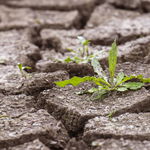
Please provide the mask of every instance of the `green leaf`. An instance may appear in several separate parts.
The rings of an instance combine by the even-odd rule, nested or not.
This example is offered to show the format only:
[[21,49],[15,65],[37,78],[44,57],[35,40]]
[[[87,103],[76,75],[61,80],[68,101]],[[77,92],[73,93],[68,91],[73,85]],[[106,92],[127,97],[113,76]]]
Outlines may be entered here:
[[100,64],[96,58],[94,57],[91,62],[92,67],[93,65],[94,71],[95,72],[100,76],[98,77],[103,77],[106,83],[107,81],[107,75],[106,77],[105,73],[102,68]]
[[86,76],[83,78],[79,78],[81,77],[74,76],[74,77],[68,80],[66,80],[58,82],[53,82],[56,84],[61,87],[64,87],[68,84],[72,84],[74,86],[78,86],[80,83],[88,81],[90,82],[95,80],[93,79],[96,77],[92,77]]
[[95,93],[93,92],[97,91],[97,89],[93,87],[93,88],[90,89],[86,92],[91,93]]
[[78,57],[74,57],[74,61],[78,64],[83,61],[82,59]]
[[[95,83],[96,84],[103,87],[108,86],[106,87],[111,87],[109,83],[108,82],[103,79],[105,78],[94,78],[93,80]],[[103,84],[104,84],[104,85],[103,86]]]
[[83,43],[83,46],[85,46],[89,44],[90,42],[89,43],[90,39],[87,39],[89,40],[85,40]]
[[17,64],[19,69],[22,70],[22,65],[23,64],[19,63]]
[[23,67],[21,68],[23,69],[33,69],[31,67],[25,66]]
[[117,57],[117,52],[116,39],[112,45],[111,50],[109,52],[109,69],[111,80],[111,85],[113,85],[114,75],[116,67]]
[[105,50],[102,50],[98,52],[93,54],[93,56],[96,56],[103,53]]
[[150,78],[146,79],[144,78],[140,80],[144,83],[150,83]]
[[122,72],[118,74],[117,79],[117,84],[121,82],[122,81],[124,77],[124,73]]
[[130,76],[128,76],[124,77],[122,81],[115,86],[116,87],[127,81],[131,80],[132,79],[137,77],[132,75]]
[[146,84],[139,82],[129,82],[131,83],[127,83],[123,85],[124,87],[134,90],[136,90],[140,88],[144,85]]
[[94,87],[87,91],[87,93],[94,93],[94,92],[102,90],[104,88],[101,86],[97,87],[99,88],[94,88]]
[[[102,90],[97,92],[98,96],[95,98],[93,99],[96,100],[100,98],[109,91],[103,90]],[[94,92],[90,99],[91,100],[92,100],[95,93]]]
[[150,78],[146,79],[142,77],[144,76],[141,74],[135,77],[139,79],[140,79],[141,82],[146,83],[150,83]]
[[95,72],[101,77],[103,77],[103,73],[102,75],[103,70],[100,64],[96,58],[94,57],[91,62],[91,64],[93,67],[94,68],[94,72]]
[[121,91],[121,92],[129,90],[125,87],[120,87],[116,89],[118,90],[116,91]]
[[88,93],[95,93],[93,92],[100,90],[98,89],[97,89],[93,87],[94,88],[89,89],[88,91],[80,92],[74,92],[79,95],[80,95]]
[[20,70],[21,71],[24,69],[33,69],[30,67],[26,66],[22,66],[22,64],[20,63],[16,64],[18,65],[18,67]]
[[149,82],[150,84],[150,78],[146,79],[142,77],[144,76],[141,74],[137,76],[132,76],[134,75],[124,77],[122,81],[115,86],[116,87],[125,82],[130,80],[134,78],[137,79],[135,78],[140,79],[141,82],[145,83]]
[[83,46],[83,43],[86,41],[84,37],[80,36],[77,36],[77,37]]
[[76,53],[74,54],[79,54],[75,51],[73,51],[73,50],[66,47],[65,48],[71,52]]
[[63,61],[65,61],[67,63],[71,61],[73,60],[69,57]]

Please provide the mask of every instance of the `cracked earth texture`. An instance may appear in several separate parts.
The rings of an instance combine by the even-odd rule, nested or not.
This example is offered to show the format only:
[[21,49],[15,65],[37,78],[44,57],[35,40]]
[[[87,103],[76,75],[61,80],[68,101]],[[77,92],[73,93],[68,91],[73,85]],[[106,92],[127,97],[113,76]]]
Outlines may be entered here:
[[[91,94],[80,95],[76,95],[75,92],[87,90],[95,85],[92,83],[83,83],[75,87],[68,85],[64,88],[57,87],[54,82],[59,81],[66,80],[74,76],[82,77],[95,75],[90,63],[80,64],[72,63],[65,63],[54,61],[57,59],[65,60],[68,56],[73,56],[73,53],[65,49],[67,47],[77,51],[80,46],[77,36],[82,36],[87,39],[92,39],[89,47],[90,53],[95,53],[104,49],[98,60],[105,71],[106,75],[109,75],[108,68],[108,56],[111,45],[115,39],[117,40],[118,54],[118,58],[115,77],[119,72],[123,71],[125,75],[136,75],[143,74],[144,78],[150,78],[150,0],[51,0],[0,0],[0,97],[0,149],[5,150],[102,150],[150,150],[150,84],[147,84],[137,91],[129,91],[122,93],[113,92],[105,95],[104,100],[93,100],[89,101]],[[32,69],[27,69],[23,71],[26,77],[22,76],[16,63],[20,63],[24,66],[32,67]],[[116,108],[111,120],[107,116]]]

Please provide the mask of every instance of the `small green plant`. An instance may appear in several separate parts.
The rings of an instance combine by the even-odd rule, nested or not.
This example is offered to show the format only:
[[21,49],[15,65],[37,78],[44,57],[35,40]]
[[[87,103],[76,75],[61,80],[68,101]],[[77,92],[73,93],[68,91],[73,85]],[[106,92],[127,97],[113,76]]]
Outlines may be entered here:
[[111,112],[108,116],[105,117],[107,117],[111,120],[112,120],[112,116],[120,107],[121,106],[118,107]]
[[[98,75],[99,76],[98,78],[94,77],[86,76],[82,78],[75,76],[72,78],[68,80],[57,82],[54,83],[62,87],[64,87],[68,84],[73,84],[71,85],[76,86],[83,82],[90,81],[88,82],[94,81],[97,86],[98,84],[98,88],[93,87],[87,91],[83,92],[78,92],[75,94],[93,93],[92,97],[91,95],[91,99],[92,99],[95,92],[99,95],[94,99],[98,99],[102,97],[102,96],[110,91],[116,90],[117,91],[121,91],[121,92],[129,90],[127,89],[136,90],[142,87],[145,83],[150,82],[150,78],[146,79],[142,77],[144,76],[141,74],[137,76],[132,76],[134,75],[128,76],[124,76],[124,74],[125,73],[121,72],[117,75],[117,78],[114,78],[115,71],[116,67],[117,59],[117,52],[116,39],[112,45],[111,49],[109,52],[109,59],[108,57],[109,63],[109,67],[110,79],[107,77],[100,64],[96,58],[94,57],[91,62],[92,67],[93,65],[94,70]],[[125,82],[135,78],[140,80],[140,82],[129,82],[127,83]]]
[[[78,52],[75,51],[66,47],[66,49],[70,51],[71,52],[72,52],[77,56],[69,57],[63,61],[67,63],[71,62],[75,62],[79,64],[83,63],[87,63],[90,62],[93,57],[95,57],[103,52],[103,50],[94,54],[95,55],[90,54],[89,51],[88,46],[87,46],[90,42],[89,38],[88,40],[85,39],[81,36],[77,36],[78,39],[82,45],[82,47],[80,47]],[[56,60],[59,61],[64,62],[61,60]]]
[[19,68],[21,73],[23,77],[27,78],[27,74],[22,71],[25,69],[33,69],[30,67],[26,66],[22,66],[22,64],[20,63],[16,64],[18,65],[18,69]]

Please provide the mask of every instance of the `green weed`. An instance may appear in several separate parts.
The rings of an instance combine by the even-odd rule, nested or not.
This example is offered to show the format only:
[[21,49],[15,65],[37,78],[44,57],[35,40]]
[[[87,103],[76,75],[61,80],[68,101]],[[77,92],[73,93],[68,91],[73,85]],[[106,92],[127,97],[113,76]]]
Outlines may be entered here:
[[[109,59],[108,57],[109,64],[109,68],[110,78],[107,77],[100,64],[96,58],[94,56],[93,59],[91,61],[91,65],[93,66],[94,70],[98,75],[99,77],[97,78],[93,76],[92,77],[88,76],[86,76],[82,78],[75,76],[72,78],[68,80],[57,82],[54,83],[60,86],[60,87],[64,87],[68,84],[73,84],[71,85],[76,86],[83,82],[90,81],[88,82],[94,81],[97,86],[98,84],[98,88],[93,87],[87,91],[83,92],[78,92],[75,94],[93,93],[93,94],[91,97],[92,100],[93,98],[93,96],[96,91],[98,94],[98,96],[94,99],[98,99],[102,97],[102,96],[110,91],[116,90],[117,91],[123,92],[128,90],[128,89],[132,90],[136,90],[142,87],[145,83],[150,82],[150,78],[146,79],[142,77],[144,76],[141,74],[137,76],[132,75],[130,76],[124,76],[124,74],[125,73],[121,72],[117,75],[117,78],[114,78],[115,71],[116,67],[117,59],[117,50],[116,39],[112,45],[111,49],[109,52]],[[132,79],[138,79],[141,81],[139,82],[127,82],[126,84],[126,81],[130,81]]]
[[[77,37],[80,42],[82,46],[82,47],[79,48],[77,53],[76,51],[75,51],[66,47],[66,49],[75,54],[75,56],[71,57],[69,57],[63,61],[67,63],[71,62],[75,62],[79,64],[83,63],[87,63],[90,62],[93,57],[95,57],[103,52],[103,50],[99,52],[92,55],[93,54],[90,54],[87,44],[88,45],[90,42],[89,38],[88,40],[84,39],[82,36],[77,36]],[[55,61],[59,61],[63,62],[62,60],[57,60]]]
[[112,116],[120,107],[121,106],[118,107],[111,112],[108,116],[105,117],[107,117],[111,120],[112,120]]
[[17,64],[20,71],[23,77],[27,78],[27,74],[22,71],[25,69],[32,69],[32,68],[27,66],[23,66],[21,65],[23,64],[19,63]]

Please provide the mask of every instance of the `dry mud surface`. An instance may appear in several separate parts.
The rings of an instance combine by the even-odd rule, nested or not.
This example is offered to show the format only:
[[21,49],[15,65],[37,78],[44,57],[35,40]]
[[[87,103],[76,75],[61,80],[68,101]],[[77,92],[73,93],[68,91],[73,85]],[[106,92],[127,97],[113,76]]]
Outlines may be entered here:
[[[118,54],[115,78],[119,72],[123,71],[126,76],[142,74],[144,78],[150,78],[150,0],[51,0],[0,0],[0,97],[0,149],[5,150],[102,150],[150,150],[150,84],[148,83],[136,91],[132,90],[123,93],[117,92],[110,92],[101,99],[95,100],[90,100],[91,94],[77,95],[74,93],[80,91],[84,92],[92,87],[96,87],[93,82],[80,84],[75,87],[68,85],[64,88],[59,87],[53,82],[66,80],[74,76],[82,77],[95,75],[93,68],[90,63],[77,64],[73,62],[69,63],[64,63],[56,60],[64,60],[68,57],[74,56],[74,53],[68,51],[66,47],[78,52],[78,49],[81,45],[76,36],[82,36],[87,39],[92,39],[88,50],[93,54],[105,50],[100,56],[98,60],[106,73],[109,77],[108,60],[109,51],[114,40],[117,39]],[[17,65],[19,63],[33,68],[24,70],[22,75]],[[113,114],[111,119],[107,117],[113,110],[117,110]],[[95,93],[94,97],[98,96]]]

